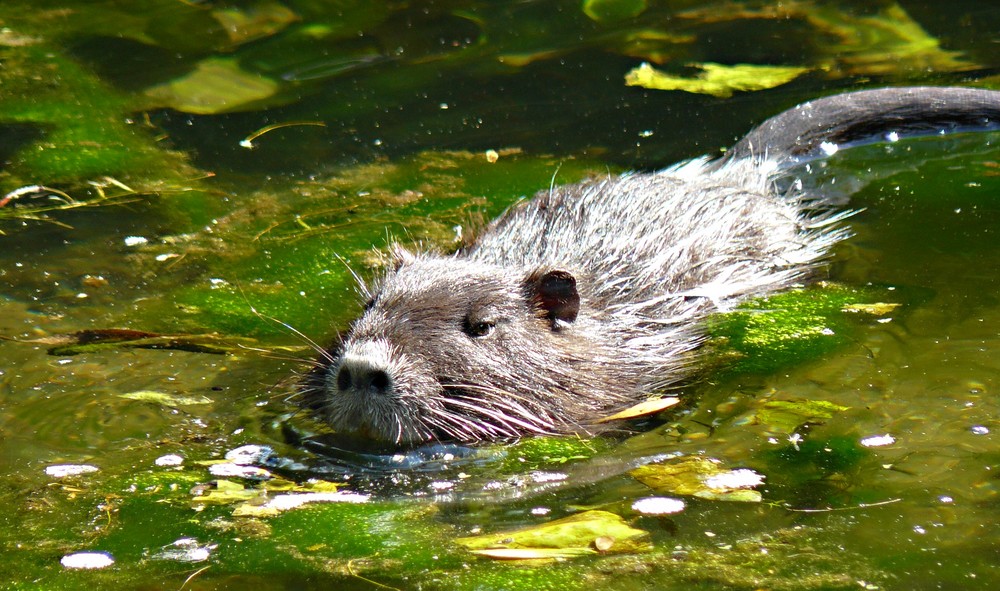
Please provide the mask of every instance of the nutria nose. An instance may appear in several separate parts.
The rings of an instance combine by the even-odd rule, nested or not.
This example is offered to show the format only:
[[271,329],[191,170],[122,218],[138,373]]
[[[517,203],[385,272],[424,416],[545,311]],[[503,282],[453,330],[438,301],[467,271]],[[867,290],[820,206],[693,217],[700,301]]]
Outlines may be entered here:
[[344,392],[352,389],[358,392],[383,395],[391,392],[391,381],[388,374],[384,370],[362,360],[356,359],[349,360],[345,359],[342,363],[337,375],[337,386],[340,391]]

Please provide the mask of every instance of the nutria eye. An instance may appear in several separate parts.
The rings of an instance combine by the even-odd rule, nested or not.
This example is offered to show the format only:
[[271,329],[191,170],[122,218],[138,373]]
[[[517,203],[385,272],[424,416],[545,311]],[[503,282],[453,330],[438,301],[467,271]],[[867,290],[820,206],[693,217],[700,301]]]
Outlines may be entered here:
[[369,298],[364,305],[364,312],[366,312],[373,308],[375,304],[375,298]]
[[465,324],[464,331],[471,337],[478,338],[487,336],[492,333],[496,326],[494,322],[484,321],[471,322],[467,319]]

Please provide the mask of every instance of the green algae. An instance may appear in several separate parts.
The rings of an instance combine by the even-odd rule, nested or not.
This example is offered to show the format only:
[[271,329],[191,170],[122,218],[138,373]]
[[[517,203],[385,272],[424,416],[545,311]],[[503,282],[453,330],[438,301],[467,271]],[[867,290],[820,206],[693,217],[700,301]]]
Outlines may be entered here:
[[[30,125],[38,129],[42,139],[22,148],[12,159],[11,164],[1,181],[6,189],[29,184],[82,185],[87,181],[109,176],[142,187],[152,186],[157,181],[182,179],[197,176],[184,157],[157,144],[154,138],[155,132],[129,116],[135,108],[124,95],[109,87],[75,61],[41,44],[3,49],[5,68],[13,74],[0,90],[0,124]],[[66,108],[69,96],[73,108]],[[34,75],[16,75],[20,71]]]
[[768,297],[745,302],[733,311],[713,316],[706,324],[710,339],[708,347],[716,363],[733,362],[723,371],[735,373],[770,373],[782,368],[817,359],[851,342],[860,311],[872,314],[877,318],[898,309],[892,302],[885,302],[884,298],[892,297],[889,292],[873,288],[859,288],[827,283],[822,283],[805,288],[795,289]]
[[859,467],[863,461],[871,456],[870,451],[859,445],[857,437],[846,435],[813,436],[800,441],[791,442],[778,449],[770,451],[767,455],[781,474],[794,474],[801,479],[824,477],[832,474],[849,472]]
[[566,464],[587,460],[611,449],[611,442],[602,438],[584,439],[572,437],[530,437],[504,447],[502,455],[504,459],[498,467],[503,473],[523,473],[528,471],[564,468]]

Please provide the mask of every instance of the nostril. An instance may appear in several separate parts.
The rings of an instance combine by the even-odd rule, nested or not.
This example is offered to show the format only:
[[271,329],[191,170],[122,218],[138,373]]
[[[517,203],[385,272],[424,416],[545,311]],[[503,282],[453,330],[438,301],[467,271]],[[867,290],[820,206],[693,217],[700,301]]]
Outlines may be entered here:
[[383,371],[373,371],[370,384],[373,391],[381,393],[386,392],[390,389],[391,382],[387,373]]
[[351,372],[349,368],[345,366],[340,367],[337,377],[337,386],[340,391],[347,391],[351,386]]
[[387,371],[368,363],[352,359],[344,359],[336,374],[336,385],[337,391],[344,393],[354,392],[359,393],[369,393],[383,395],[391,392],[393,387],[392,379]]

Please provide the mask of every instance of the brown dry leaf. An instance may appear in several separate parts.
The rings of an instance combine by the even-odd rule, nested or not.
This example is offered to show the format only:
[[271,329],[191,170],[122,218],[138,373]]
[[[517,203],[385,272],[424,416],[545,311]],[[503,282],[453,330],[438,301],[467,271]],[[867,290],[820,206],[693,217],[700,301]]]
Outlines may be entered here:
[[657,413],[674,406],[680,402],[680,398],[674,397],[661,397],[663,398],[650,399],[609,416],[597,420],[596,423],[605,423],[615,421],[632,419],[651,415]]

